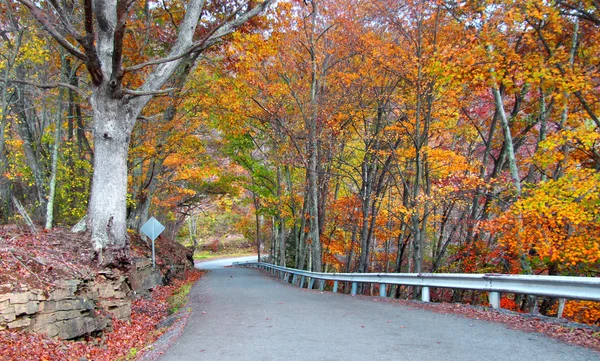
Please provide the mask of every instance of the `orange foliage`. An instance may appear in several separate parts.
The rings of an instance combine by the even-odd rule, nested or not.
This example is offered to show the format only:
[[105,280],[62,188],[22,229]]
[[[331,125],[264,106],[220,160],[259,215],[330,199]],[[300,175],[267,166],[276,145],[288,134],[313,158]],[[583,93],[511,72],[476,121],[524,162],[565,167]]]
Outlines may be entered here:
[[[554,273],[584,274],[586,267],[593,267],[600,262],[600,225],[597,221],[600,190],[600,174],[583,169],[571,171],[556,181],[549,181],[542,183],[526,197],[518,201],[510,210],[488,224],[488,230],[499,235],[499,244],[505,249],[507,258],[515,260],[527,257],[533,270],[542,271],[549,268]],[[511,269],[511,272],[519,272],[519,267]]]
[[[593,325],[600,326],[600,302],[586,301],[580,301],[570,300],[565,303],[565,305],[562,316],[567,319],[571,320],[575,322],[588,324]],[[554,313],[556,313],[557,307],[556,305],[554,308]]]

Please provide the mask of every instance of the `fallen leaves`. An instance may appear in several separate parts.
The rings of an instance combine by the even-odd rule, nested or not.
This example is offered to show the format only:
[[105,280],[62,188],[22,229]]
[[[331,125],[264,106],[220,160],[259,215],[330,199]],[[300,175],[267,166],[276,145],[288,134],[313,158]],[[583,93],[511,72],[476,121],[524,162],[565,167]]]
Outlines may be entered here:
[[16,291],[20,289],[35,289],[48,290],[52,288],[57,279],[87,278],[92,279],[97,269],[93,261],[94,255],[90,242],[82,242],[81,236],[72,234],[58,229],[53,231],[36,234],[17,232],[12,231],[5,227],[0,229],[0,270],[0,293],[6,293]]

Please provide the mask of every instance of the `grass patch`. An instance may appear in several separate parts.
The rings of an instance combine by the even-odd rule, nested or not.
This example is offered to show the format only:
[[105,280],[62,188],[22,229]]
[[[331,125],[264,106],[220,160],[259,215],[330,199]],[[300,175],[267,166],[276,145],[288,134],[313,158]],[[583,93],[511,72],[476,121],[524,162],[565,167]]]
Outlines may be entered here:
[[175,293],[167,299],[168,305],[169,314],[175,313],[187,303],[187,297],[192,287],[193,283],[188,283],[190,284],[185,284],[175,291]]
[[197,251],[194,255],[194,260],[205,260],[217,258],[221,258],[238,257],[251,255],[255,254],[255,250],[239,249],[241,250],[236,250],[217,252],[213,252],[205,250],[201,251]]
[[209,259],[215,257],[212,252],[208,251],[197,251],[194,255],[194,259],[197,260]]

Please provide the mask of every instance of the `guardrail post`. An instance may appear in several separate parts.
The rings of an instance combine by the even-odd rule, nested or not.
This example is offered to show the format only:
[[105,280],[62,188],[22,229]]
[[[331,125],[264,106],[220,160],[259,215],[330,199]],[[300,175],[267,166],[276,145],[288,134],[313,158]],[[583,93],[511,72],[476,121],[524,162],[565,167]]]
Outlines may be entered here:
[[319,289],[320,291],[324,291],[325,285],[325,280],[319,280]]
[[338,281],[336,280],[335,279],[332,292],[335,293],[339,292],[338,291]]
[[352,296],[356,296],[357,292],[357,282],[352,282],[351,293]]
[[560,298],[557,312],[557,318],[562,318],[562,316],[565,306],[566,299],[562,298]]
[[289,273],[287,272],[285,273],[284,274],[284,281],[287,283],[289,283]]
[[422,302],[430,302],[430,290],[428,286],[423,286],[421,292],[422,293],[421,298]]
[[489,295],[489,302],[493,309],[499,309],[500,307],[500,292],[490,292]]
[[380,293],[379,291],[380,297],[381,297],[385,298],[387,295],[386,288],[386,284],[382,284],[384,283],[380,284],[380,289],[379,287]]
[[305,276],[301,276],[301,279],[299,287],[302,288],[304,288],[305,280]]
[[315,278],[311,277],[309,279],[308,289],[313,289],[314,283],[314,279]]
[[297,282],[297,276],[295,273],[292,278],[292,284],[295,286]]

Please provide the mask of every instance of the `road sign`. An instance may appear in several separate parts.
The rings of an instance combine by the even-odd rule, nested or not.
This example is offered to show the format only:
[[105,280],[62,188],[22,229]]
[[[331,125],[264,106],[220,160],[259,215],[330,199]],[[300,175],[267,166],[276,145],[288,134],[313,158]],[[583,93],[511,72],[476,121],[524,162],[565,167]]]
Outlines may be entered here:
[[165,227],[158,221],[153,217],[152,217],[142,226],[141,231],[153,241],[165,230]]
[[152,241],[152,259],[153,267],[155,267],[155,245],[154,240],[166,229],[163,225],[152,216],[141,228],[142,233],[149,237]]

